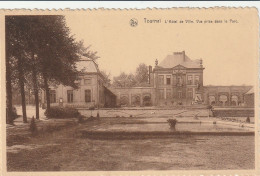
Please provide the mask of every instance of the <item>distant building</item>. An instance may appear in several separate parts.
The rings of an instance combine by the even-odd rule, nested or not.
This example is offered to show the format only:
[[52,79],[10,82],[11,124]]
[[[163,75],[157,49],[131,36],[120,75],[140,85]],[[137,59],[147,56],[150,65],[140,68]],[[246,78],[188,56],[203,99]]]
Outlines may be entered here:
[[[91,106],[98,107],[114,107],[116,103],[116,97],[110,90],[106,85],[105,79],[99,69],[97,64],[93,60],[83,57],[77,64],[77,69],[83,73],[80,78],[77,82],[79,85],[79,89],[73,89],[72,87],[61,85],[62,84],[50,88],[50,100],[52,106],[59,106],[82,107],[93,107]],[[42,103],[46,103],[45,91],[42,95]]]
[[244,98],[245,106],[254,106],[254,89],[252,88],[245,94]]

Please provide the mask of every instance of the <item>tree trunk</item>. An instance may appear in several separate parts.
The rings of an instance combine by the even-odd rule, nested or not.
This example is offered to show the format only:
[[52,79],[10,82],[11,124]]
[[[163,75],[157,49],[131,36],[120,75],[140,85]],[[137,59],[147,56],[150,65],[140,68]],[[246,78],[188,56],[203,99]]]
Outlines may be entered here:
[[9,124],[13,124],[13,119],[14,121],[13,117],[12,106],[12,93],[11,78],[11,74],[9,61],[10,60],[6,59],[6,93],[7,95],[6,100],[6,104],[7,108],[6,109],[6,113],[7,117],[6,118],[6,122]]
[[48,82],[46,74],[43,75],[44,81],[44,86],[46,93],[46,100],[47,106],[46,111],[50,110],[50,94],[49,89]]
[[34,93],[35,99],[36,115],[36,119],[39,119],[39,96],[38,89],[37,76],[37,72],[35,66],[36,65],[33,65],[33,69],[32,73],[33,81]]
[[18,67],[19,83],[20,89],[22,101],[22,105],[23,121],[25,123],[27,123],[26,107],[25,91],[24,88],[24,73],[23,71],[21,58],[18,58]]

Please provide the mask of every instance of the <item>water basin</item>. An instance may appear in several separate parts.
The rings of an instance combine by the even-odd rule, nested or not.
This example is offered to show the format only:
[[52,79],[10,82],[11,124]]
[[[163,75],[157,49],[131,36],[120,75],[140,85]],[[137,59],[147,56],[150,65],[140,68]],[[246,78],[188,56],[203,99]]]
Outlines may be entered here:
[[156,123],[136,124],[124,124],[102,125],[95,129],[95,131],[109,131],[120,132],[118,131],[135,132],[137,131],[142,132],[154,132],[158,131],[162,132],[180,131],[201,132],[241,132],[252,131],[252,129],[237,126],[233,125],[222,124],[202,123],[187,123],[183,122],[181,123],[177,123],[175,129],[170,128],[169,124],[167,123]]

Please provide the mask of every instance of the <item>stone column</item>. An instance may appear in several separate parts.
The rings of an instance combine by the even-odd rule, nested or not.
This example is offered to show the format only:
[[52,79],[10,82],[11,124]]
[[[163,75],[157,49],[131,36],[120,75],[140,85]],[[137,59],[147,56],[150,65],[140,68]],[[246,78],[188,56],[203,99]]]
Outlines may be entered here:
[[166,88],[164,88],[164,98],[166,101],[166,97],[167,91],[166,93]]

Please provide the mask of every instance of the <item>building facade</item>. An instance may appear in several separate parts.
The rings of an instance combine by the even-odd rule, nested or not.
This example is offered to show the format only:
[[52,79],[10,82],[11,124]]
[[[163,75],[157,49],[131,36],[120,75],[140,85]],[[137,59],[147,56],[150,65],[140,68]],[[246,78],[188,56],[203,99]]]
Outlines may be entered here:
[[251,106],[253,105],[245,102],[245,95],[253,86],[203,86],[203,73],[204,69],[202,59],[194,60],[190,59],[185,53],[185,51],[181,52],[175,52],[171,55],[168,55],[162,62],[158,64],[158,60],[155,61],[155,67],[153,68],[149,65],[149,87],[120,88],[115,88],[115,93],[117,96],[117,104],[125,106],[177,106],[179,105],[190,106],[198,104],[220,106]]
[[[193,60],[188,57],[184,51],[180,52],[175,52],[168,56],[158,64],[158,60],[156,60],[154,68],[149,65],[149,81],[147,86],[141,87],[107,87],[104,77],[99,70],[98,66],[94,61],[84,57],[77,65],[77,67],[82,73],[78,81],[79,89],[73,89],[72,87],[60,85],[51,88],[50,92],[51,96],[51,105],[56,106],[93,107],[92,106],[101,108],[106,107],[113,107],[117,106],[121,107],[156,106],[190,106],[197,105],[230,106],[253,106],[252,100],[251,100],[254,95],[252,95],[253,90],[252,86],[203,86],[203,73],[204,69],[202,59]],[[46,102],[44,92],[42,97],[43,103]]]
[[207,104],[217,106],[248,106],[248,105],[245,101],[245,96],[247,92],[251,89],[252,89],[252,86],[205,86],[204,88],[205,92],[204,96]]
[[[105,79],[99,69],[97,64],[93,60],[83,57],[77,64],[77,69],[83,73],[79,76],[79,80],[76,83],[80,86],[77,90],[69,86],[59,85],[50,87],[50,96],[51,106],[62,106],[67,107],[65,106],[76,107],[97,107],[101,108],[106,107],[114,107],[116,103],[116,96],[110,90],[106,84]],[[43,104],[46,103],[46,97],[45,92],[42,95]]]
[[175,52],[171,55],[169,55],[158,65],[156,60],[155,67],[150,75],[151,79],[150,79],[152,84],[155,89],[156,95],[156,104],[161,106],[162,104],[169,105],[188,105],[192,104],[195,98],[198,100],[203,101],[203,71],[204,69],[202,64],[202,60],[192,60],[186,55],[184,51],[182,52]]
[[115,92],[117,99],[116,98],[117,106],[138,106],[151,106],[155,105],[155,97],[156,99],[155,93],[155,89],[152,87],[133,87],[129,88],[125,87],[123,88],[115,88],[114,87],[113,92]]

